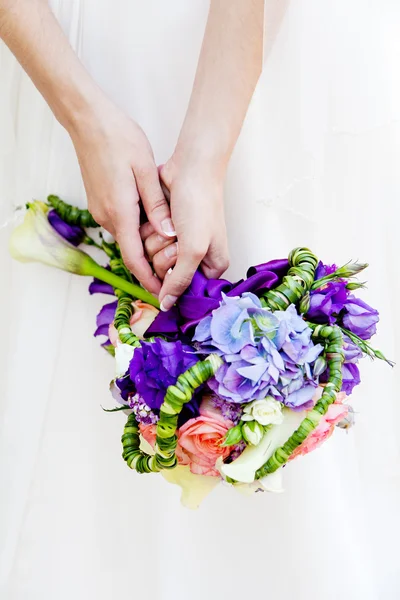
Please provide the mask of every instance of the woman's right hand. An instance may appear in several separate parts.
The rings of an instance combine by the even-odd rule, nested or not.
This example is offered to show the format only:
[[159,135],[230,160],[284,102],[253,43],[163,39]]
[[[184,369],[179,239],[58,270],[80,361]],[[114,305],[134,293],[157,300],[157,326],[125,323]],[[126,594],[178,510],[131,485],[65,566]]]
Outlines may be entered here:
[[139,197],[142,202],[145,212],[154,232],[167,242],[175,237],[169,206],[162,191],[158,173],[150,143],[141,128],[110,101],[106,98],[101,98],[90,110],[90,114],[77,120],[68,129],[74,145],[80,165],[88,201],[88,207],[97,222],[113,235],[118,242],[126,265],[147,290],[157,294],[161,286],[145,256],[139,230],[140,222]]

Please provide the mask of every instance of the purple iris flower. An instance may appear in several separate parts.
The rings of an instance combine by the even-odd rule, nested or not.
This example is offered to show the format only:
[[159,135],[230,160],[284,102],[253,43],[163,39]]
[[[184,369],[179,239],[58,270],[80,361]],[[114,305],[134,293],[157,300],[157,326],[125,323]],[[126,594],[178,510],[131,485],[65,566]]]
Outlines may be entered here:
[[76,225],[71,225],[67,223],[59,216],[55,210],[50,210],[47,215],[48,220],[51,225],[57,232],[61,236],[74,246],[79,246],[82,242],[85,236],[85,231],[80,227]]
[[169,386],[175,384],[178,376],[182,374],[199,360],[191,347],[183,344],[179,341],[175,342],[167,342],[157,337],[153,342],[142,342],[140,347],[136,348],[130,364],[129,372],[130,380],[132,381],[137,392],[151,409],[159,409],[163,403],[166,391]]
[[350,294],[345,304],[345,313],[342,320],[344,327],[364,340],[370,339],[376,332],[376,324],[379,320],[379,313],[362,300]]
[[196,272],[188,289],[180,298],[176,306],[166,312],[159,313],[147,332],[148,336],[162,335],[174,339],[184,336],[190,337],[194,329],[205,316],[210,315],[212,311],[218,308],[223,294],[229,297],[237,297],[249,292],[259,295],[279,284],[289,267],[287,259],[280,259],[267,262],[250,268],[247,273],[247,279],[234,283],[221,279],[207,279],[200,271]]

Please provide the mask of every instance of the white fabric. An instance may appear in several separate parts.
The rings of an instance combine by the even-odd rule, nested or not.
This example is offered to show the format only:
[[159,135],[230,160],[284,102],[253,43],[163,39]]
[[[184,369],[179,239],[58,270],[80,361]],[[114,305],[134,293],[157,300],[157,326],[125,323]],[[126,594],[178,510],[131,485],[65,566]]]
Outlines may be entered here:
[[[353,394],[358,426],[348,434],[340,431],[320,450],[284,469],[286,494],[243,497],[223,485],[216,489],[197,513],[180,508],[178,489],[156,476],[139,477],[128,470],[120,457],[120,437],[125,417],[102,412],[101,406],[111,406],[107,386],[115,365],[92,336],[96,311],[107,298],[89,297],[85,280],[38,266],[13,264],[6,253],[9,228],[0,229],[2,341],[0,347],[0,482],[0,597],[9,600],[144,598],[155,600],[261,597],[306,600],[395,600],[400,594],[398,547],[400,492],[399,459],[399,372],[380,362],[362,364],[363,384]],[[395,360],[400,331],[398,202],[400,191],[400,6],[397,0],[293,0],[272,49],[231,162],[226,188],[227,218],[232,258],[231,277],[242,276],[248,265],[285,255],[296,245],[308,245],[325,261],[369,260],[367,301],[381,310],[380,332],[374,343]],[[54,9],[70,39],[95,79],[147,131],[159,164],[171,155],[188,100],[208,9],[207,0],[75,0],[53,0]],[[54,193],[83,205],[84,192],[72,145],[32,85],[3,46],[0,50],[0,225],[8,220],[14,206]]]

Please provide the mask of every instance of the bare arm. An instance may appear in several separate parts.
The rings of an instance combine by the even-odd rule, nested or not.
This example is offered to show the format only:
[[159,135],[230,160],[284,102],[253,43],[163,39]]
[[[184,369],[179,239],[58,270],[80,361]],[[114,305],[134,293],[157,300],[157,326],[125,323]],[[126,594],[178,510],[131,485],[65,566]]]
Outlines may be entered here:
[[139,234],[139,192],[150,221],[157,232],[164,236],[173,230],[169,209],[162,192],[151,148],[146,137],[138,125],[119,110],[98,87],[77,57],[45,0],[0,0],[0,36],[9,47],[43,96],[58,120],[68,131],[74,144],[80,164],[87,194],[89,207],[98,222],[111,232],[119,241],[127,265],[150,291],[157,292],[160,287],[143,253],[143,247]]
[[160,295],[164,309],[169,308],[189,284],[194,272],[200,263],[206,275],[210,277],[219,277],[228,267],[228,255],[223,206],[223,186],[227,165],[239,134],[252,96],[262,68],[264,0],[211,0],[209,15],[192,94],[187,113],[174,154],[161,173],[165,185],[170,189],[172,214],[178,237],[179,251],[177,262],[172,274],[165,279]]

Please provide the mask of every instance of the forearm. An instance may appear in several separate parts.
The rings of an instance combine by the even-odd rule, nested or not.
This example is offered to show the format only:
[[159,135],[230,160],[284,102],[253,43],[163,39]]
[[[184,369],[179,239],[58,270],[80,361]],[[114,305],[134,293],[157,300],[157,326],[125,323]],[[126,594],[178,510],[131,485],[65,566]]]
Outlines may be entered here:
[[191,152],[195,158],[204,158],[226,166],[240,132],[253,93],[262,69],[264,0],[211,0],[210,10],[191,98],[177,148],[177,153],[181,147],[187,156]]
[[101,95],[98,88],[84,68],[69,44],[67,39],[45,0],[0,0],[0,37],[8,46],[45,99],[57,118],[67,129],[73,127],[78,119],[84,119],[88,109]]

